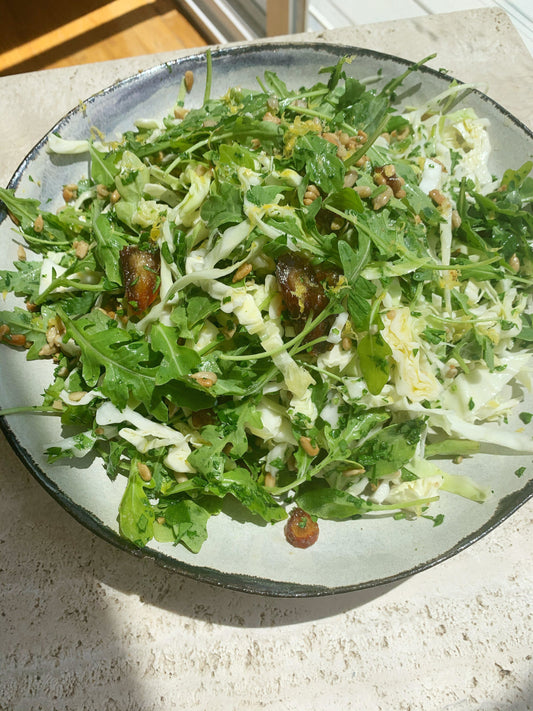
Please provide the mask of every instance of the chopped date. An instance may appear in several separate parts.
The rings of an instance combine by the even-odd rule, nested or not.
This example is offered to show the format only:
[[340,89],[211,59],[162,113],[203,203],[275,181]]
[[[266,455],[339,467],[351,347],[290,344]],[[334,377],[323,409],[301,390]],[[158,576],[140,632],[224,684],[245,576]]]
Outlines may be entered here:
[[296,508],[291,513],[284,530],[286,539],[292,546],[299,548],[307,548],[314,544],[317,540],[319,535],[319,530],[318,523],[312,519],[310,515],[301,508]]
[[316,315],[326,307],[328,299],[312,265],[300,253],[288,252],[280,257],[276,266],[276,278],[282,293],[283,299],[289,313],[293,319],[305,318],[312,312]]
[[[316,317],[325,309],[329,302],[323,286],[323,281],[329,286],[335,286],[340,276],[334,270],[321,267],[315,268],[303,255],[293,252],[288,252],[280,257],[276,265],[276,279],[282,295],[283,301],[289,314],[294,321],[297,329],[301,330],[310,314]],[[305,341],[308,342],[327,335],[333,321],[331,316],[324,320],[306,336]],[[328,347],[328,343],[321,343],[314,346],[315,352],[322,352]]]
[[145,312],[158,296],[160,284],[160,251],[141,250],[138,246],[126,246],[120,252],[120,262],[125,288],[125,301],[130,312],[135,315],[139,315]]

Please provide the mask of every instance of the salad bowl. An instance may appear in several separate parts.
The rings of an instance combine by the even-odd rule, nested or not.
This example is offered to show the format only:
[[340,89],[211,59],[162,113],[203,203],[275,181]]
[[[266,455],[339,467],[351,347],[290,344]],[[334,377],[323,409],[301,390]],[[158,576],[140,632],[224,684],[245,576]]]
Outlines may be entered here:
[[[45,450],[62,438],[61,422],[55,417],[13,413],[0,418],[0,423],[9,442],[36,480],[82,525],[120,549],[155,560],[165,568],[207,583],[247,592],[286,597],[321,596],[362,589],[397,581],[444,561],[479,540],[532,497],[531,456],[485,443],[474,456],[465,458],[460,465],[451,464],[492,494],[482,504],[444,493],[431,511],[438,516],[398,519],[388,513],[354,516],[347,521],[321,520],[319,542],[304,551],[287,544],[282,521],[273,526],[227,502],[220,514],[209,519],[209,535],[199,552],[153,540],[139,548],[120,535],[117,515],[127,482],[126,477],[109,478],[101,463],[90,455],[79,459],[49,461]],[[209,63],[205,54],[196,54],[142,72],[95,94],[60,120],[23,160],[7,187],[15,189],[18,197],[37,199],[49,209],[58,209],[64,184],[75,184],[88,174],[87,155],[49,153],[50,137],[55,134],[68,141],[84,141],[95,128],[110,141],[131,130],[135,121],[163,118],[175,103],[179,85],[186,72],[194,72],[194,83],[186,100],[188,106],[201,106]],[[268,70],[278,74],[290,89],[317,82],[321,68],[334,66],[342,56],[349,55],[352,60],[343,67],[346,73],[379,87],[406,71],[412,63],[397,57],[357,48],[321,43],[290,46],[269,44],[213,50],[211,96],[222,96],[232,88],[256,86],[256,78]],[[518,169],[533,152],[533,136],[530,130],[484,94],[470,87],[461,101],[487,120],[492,149],[488,167],[491,173],[499,176],[508,168]],[[20,351],[4,348],[0,361],[0,409],[7,410],[39,404],[54,367],[48,360],[24,361]],[[418,106],[447,90],[453,78],[423,66],[408,76],[397,93],[396,103],[407,106]],[[0,270],[9,270],[17,257],[18,244],[6,213],[0,216],[0,238],[4,246],[0,253]],[[527,424],[518,415],[533,411],[529,395],[508,418],[509,432],[527,432]],[[21,302],[9,294],[5,300],[10,309]]]

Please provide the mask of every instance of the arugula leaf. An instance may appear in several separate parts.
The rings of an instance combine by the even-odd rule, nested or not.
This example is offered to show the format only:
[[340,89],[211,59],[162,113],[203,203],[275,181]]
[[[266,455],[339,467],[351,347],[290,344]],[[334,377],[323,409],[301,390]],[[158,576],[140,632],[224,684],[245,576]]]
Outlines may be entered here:
[[240,188],[230,183],[224,183],[218,186],[216,193],[212,193],[203,203],[200,213],[202,218],[207,224],[210,230],[213,230],[227,225],[236,224],[243,220],[242,205],[242,201]]
[[470,367],[465,361],[479,361],[483,360],[491,372],[495,367],[494,356],[494,344],[488,336],[479,332],[474,326],[460,339],[451,352],[450,357],[455,358],[460,362],[465,372],[470,372]]
[[377,288],[371,281],[367,280],[359,275],[351,285],[351,288],[348,294],[347,306],[353,326],[356,330],[363,331],[368,330],[371,311],[370,299],[375,295]]
[[265,70],[264,75],[265,81],[268,86],[279,98],[284,99],[288,97],[290,93],[285,82],[279,78],[279,76],[274,72],[270,70]]
[[[47,249],[54,249],[54,243],[63,246],[70,246],[71,240],[65,231],[60,217],[43,210],[38,200],[34,199],[16,197],[13,189],[0,188],[0,206],[3,202],[6,208],[18,221],[26,239],[37,252],[38,250],[38,241],[45,242]],[[35,231],[34,227],[36,219],[40,214],[43,219],[43,229],[42,234]]]
[[198,553],[208,536],[207,531],[207,523],[211,515],[207,510],[187,497],[179,501],[171,504],[165,508],[163,512],[166,526],[172,526],[173,532],[173,539],[176,543],[181,542],[194,553]]
[[251,143],[252,139],[256,139],[261,141],[261,145],[265,148],[270,148],[281,145],[282,135],[282,129],[274,122],[257,119],[244,115],[238,114],[230,117],[221,123],[221,129],[231,140]]
[[108,152],[102,152],[97,150],[94,146],[92,142],[89,142],[89,151],[91,160],[90,169],[91,179],[97,184],[101,184],[113,190],[115,186],[115,178],[119,173],[116,163],[118,156],[114,151]]
[[232,143],[230,144],[222,144],[219,149],[218,156],[219,166],[222,167],[226,166],[233,169],[237,166],[255,170],[255,160],[251,152],[238,143]]
[[201,362],[201,359],[197,352],[192,349],[185,346],[181,346],[177,344],[179,336],[178,329],[166,326],[161,323],[156,323],[152,325],[151,336],[151,343],[154,350],[163,354],[163,359],[158,368],[155,377],[155,384],[160,385],[166,383],[171,380],[177,380],[185,379],[192,372],[197,372]]
[[343,188],[335,192],[330,194],[323,203],[326,208],[332,207],[339,211],[361,213],[365,210],[361,199],[357,192],[350,188]]
[[[221,438],[209,445],[205,445],[193,452],[189,458],[189,462],[205,480],[204,492],[223,498],[228,494],[232,495],[251,512],[257,514],[267,522],[272,522],[283,520],[287,515],[284,508],[278,504],[268,492],[254,480],[247,469],[239,467],[225,471],[225,465],[228,458],[221,451],[221,446],[225,447],[227,443],[227,438]],[[201,435],[204,437],[208,428],[204,428]]]
[[18,296],[28,296],[31,302],[38,296],[40,283],[41,267],[42,262],[30,261],[18,261],[14,263],[16,271],[0,270],[0,292],[11,292]]
[[388,359],[392,352],[390,347],[379,332],[374,334],[369,332],[357,345],[357,349],[361,370],[371,394],[378,395],[388,381],[390,373],[390,363]]
[[[8,326],[10,335],[24,335],[28,343],[32,344],[31,348],[26,352],[26,360],[36,360],[39,356],[39,352],[46,343],[46,330],[41,314],[35,313],[33,314],[16,306],[12,312],[6,311],[0,311],[0,325],[4,325]],[[9,344],[9,338],[4,341]]]
[[208,316],[219,311],[219,302],[204,294],[194,294],[194,293],[187,298],[186,308],[187,322],[190,329],[200,323],[204,323]]
[[247,191],[246,196],[247,199],[254,204],[260,207],[264,205],[273,203],[279,194],[281,194],[288,189],[286,186],[270,185],[261,185],[257,186],[253,186]]
[[345,520],[371,511],[374,507],[371,503],[359,497],[356,497],[346,492],[337,489],[321,487],[308,490],[296,496],[296,504],[310,515],[327,520]]
[[315,476],[320,470],[326,470],[332,464],[340,462],[344,469],[355,463],[354,450],[360,440],[367,436],[372,429],[389,419],[389,415],[383,412],[369,411],[363,411],[351,414],[342,420],[339,427],[333,430],[327,422],[324,427],[322,433],[326,446],[327,455],[321,462],[313,464],[313,472]]
[[[190,455],[188,460],[191,465],[205,481],[204,492],[221,497],[231,494],[253,513],[259,514],[267,522],[279,521],[286,517],[285,509],[278,504],[267,491],[254,480],[249,471],[241,466],[234,467],[233,458],[239,459],[249,448],[245,427],[248,421],[256,419],[258,414],[253,413],[249,402],[237,408],[226,425],[227,435],[211,424],[202,429],[202,438],[207,442]],[[231,457],[223,451],[231,444]],[[260,419],[254,423],[261,425]],[[226,418],[231,413],[225,413]]]
[[128,243],[123,233],[117,230],[109,213],[97,214],[95,203],[91,209],[93,233],[96,242],[95,253],[98,261],[110,282],[121,286],[123,282],[120,266],[120,252]]
[[16,197],[13,189],[8,189],[0,188],[0,201],[3,202],[6,208],[18,221],[23,230],[24,229],[33,227],[35,221],[40,211],[40,204],[38,200],[25,198]]
[[366,88],[364,84],[354,77],[346,77],[344,84],[344,90],[339,97],[337,104],[337,108],[339,111],[348,112],[344,120],[348,120],[353,116],[357,106],[366,92]]
[[61,307],[57,307],[57,312],[65,326],[68,337],[72,338],[82,351],[82,373],[84,379],[90,387],[95,387],[97,383],[104,396],[108,398],[121,410],[125,407],[130,396],[139,399],[158,419],[166,419],[166,406],[161,402],[154,407],[153,396],[157,367],[148,367],[147,363],[150,355],[148,343],[135,332],[119,329],[116,322],[98,311],[94,311],[87,315],[74,320],[70,319]]
[[337,147],[323,138],[315,134],[309,133],[297,138],[293,151],[293,159],[298,170],[304,168],[310,182],[314,183],[325,192],[338,191],[342,190],[345,169],[343,163],[336,155]]
[[423,431],[426,427],[425,419],[421,417],[385,427],[374,435],[369,438],[353,453],[357,460],[366,470],[366,475],[373,479],[378,479],[390,474],[406,465],[414,456]]
[[407,507],[420,506],[434,499],[421,499],[401,504],[376,504],[338,489],[329,488],[313,487],[296,496],[296,503],[310,515],[319,518],[338,521],[360,516],[373,511],[392,511]]
[[526,161],[521,167],[516,170],[510,169],[506,170],[503,175],[500,183],[508,189],[506,190],[518,190],[524,183],[533,169],[533,161]]
[[223,478],[209,481],[206,487],[207,491],[218,496],[232,495],[251,512],[258,515],[266,522],[273,523],[287,518],[287,513],[262,486],[258,485],[252,478],[248,470],[242,467],[238,467],[225,473]]
[[153,529],[155,518],[155,511],[146,494],[145,488],[151,488],[152,484],[144,482],[139,474],[137,466],[138,460],[132,459],[128,482],[119,507],[119,524],[121,534],[137,546],[142,547],[148,543],[153,537]]
[[429,196],[422,192],[418,186],[412,182],[405,182],[404,188],[406,195],[405,199],[411,210],[413,215],[419,215],[423,222],[429,225],[438,225],[445,220]]
[[361,234],[359,242],[359,247],[357,253],[345,240],[339,240],[338,245],[338,249],[340,260],[344,274],[348,282],[355,288],[355,284],[362,270],[367,264],[370,254],[370,242],[366,234]]

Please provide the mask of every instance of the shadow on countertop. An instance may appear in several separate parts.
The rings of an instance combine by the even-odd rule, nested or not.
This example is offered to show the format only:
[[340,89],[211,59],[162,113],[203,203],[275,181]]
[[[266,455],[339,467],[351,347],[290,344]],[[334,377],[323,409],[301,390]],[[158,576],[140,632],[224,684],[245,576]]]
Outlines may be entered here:
[[[24,587],[36,576],[40,579],[43,571],[50,571],[56,590],[68,582],[69,587],[80,588],[73,594],[82,604],[93,582],[111,588],[128,596],[137,596],[142,602],[178,615],[228,626],[249,627],[272,627],[328,618],[365,605],[396,587],[398,583],[383,585],[359,591],[319,597],[276,597],[241,592],[198,581],[162,567],[152,560],[130,554],[115,547],[84,528],[65,511],[30,477],[3,437],[0,448],[4,455],[4,492],[8,492],[0,507],[6,509],[0,528],[0,551],[9,552],[8,570],[11,588]],[[53,584],[46,592],[51,595],[55,594]],[[37,579],[33,584],[39,586]]]

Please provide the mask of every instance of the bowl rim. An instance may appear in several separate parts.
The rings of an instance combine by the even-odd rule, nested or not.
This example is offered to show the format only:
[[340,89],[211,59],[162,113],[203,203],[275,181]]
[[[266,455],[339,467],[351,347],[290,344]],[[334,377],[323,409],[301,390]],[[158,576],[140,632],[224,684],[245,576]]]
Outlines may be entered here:
[[[453,557],[488,534],[533,497],[533,480],[527,481],[523,487],[500,499],[495,512],[482,526],[466,535],[454,545],[436,556],[400,572],[382,578],[366,580],[359,583],[331,587],[306,583],[287,582],[243,574],[226,572],[209,567],[192,565],[149,547],[138,548],[122,537],[91,512],[65,494],[37,463],[30,452],[23,446],[5,416],[0,416],[0,427],[13,450],[35,480],[82,526],[119,549],[139,558],[148,558],[166,570],[181,574],[196,581],[235,591],[279,598],[309,598],[343,594],[397,583]],[[96,92],[62,116],[27,153],[14,172],[7,185],[10,190],[17,188],[28,166],[46,143],[50,134],[56,132],[68,122],[70,118],[101,98],[141,81],[184,64],[206,62],[206,50],[202,49],[163,62],[126,77]],[[368,57],[380,61],[390,61],[408,68],[417,63],[397,56],[348,44],[316,41],[291,43],[265,41],[245,44],[216,47],[211,49],[212,60],[257,53],[264,51],[297,52],[303,49],[341,55],[346,54]],[[501,105],[478,89],[472,89],[472,93],[488,103],[533,141],[533,131]],[[444,72],[422,65],[417,71],[450,82],[465,83]],[[0,225],[7,218],[7,212],[0,209]]]

